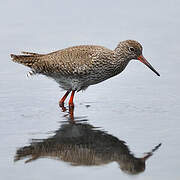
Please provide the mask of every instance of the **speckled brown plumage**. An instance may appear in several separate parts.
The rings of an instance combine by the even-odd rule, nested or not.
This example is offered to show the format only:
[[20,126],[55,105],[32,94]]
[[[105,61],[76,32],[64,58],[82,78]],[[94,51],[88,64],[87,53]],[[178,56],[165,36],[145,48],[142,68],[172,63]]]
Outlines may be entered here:
[[88,86],[99,83],[120,73],[123,71],[131,59],[138,59],[148,66],[158,75],[160,75],[152,67],[148,62],[143,62],[145,60],[143,59],[140,60],[140,56],[142,58],[142,48],[141,44],[136,41],[132,40],[127,40],[119,43],[115,50],[111,50],[101,46],[88,45],[76,46],[64,49],[54,52],[47,54],[41,54],[24,52],[22,53],[26,55],[11,55],[13,61],[20,63],[31,68],[34,74],[36,73],[45,75],[54,79],[61,87],[69,92],[72,91],[78,91],[86,89]]

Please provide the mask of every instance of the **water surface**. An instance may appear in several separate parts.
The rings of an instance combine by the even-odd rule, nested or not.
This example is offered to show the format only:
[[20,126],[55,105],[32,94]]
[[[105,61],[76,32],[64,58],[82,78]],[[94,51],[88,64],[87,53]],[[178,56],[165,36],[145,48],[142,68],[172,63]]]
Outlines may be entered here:
[[[27,1],[17,0],[15,1],[2,1],[0,9],[1,26],[0,31],[0,58],[0,116],[1,138],[0,157],[1,161],[0,168],[1,173],[0,177],[5,180],[13,179],[32,180],[47,179],[51,178],[56,179],[62,178],[71,179],[116,179],[130,179],[134,178],[143,179],[178,179],[180,162],[177,157],[179,157],[180,144],[178,140],[180,136],[180,125],[179,121],[180,111],[180,77],[179,64],[180,40],[179,36],[180,28],[180,1],[174,1],[128,1],[75,1]],[[38,150],[39,157],[28,163],[24,163],[30,158],[33,151],[22,159],[14,162],[18,149],[31,146],[32,139],[36,139],[35,143],[42,143],[56,136],[63,126],[62,120],[68,126],[73,125],[66,122],[69,117],[68,110],[64,113],[58,106],[59,98],[64,94],[52,80],[42,76],[25,77],[29,69],[18,64],[12,63],[8,54],[23,51],[32,51],[42,53],[49,52],[74,45],[85,44],[96,44],[105,46],[114,49],[118,42],[127,39],[134,39],[140,41],[144,47],[144,55],[162,76],[158,77],[140,62],[132,61],[123,73],[100,84],[90,87],[84,92],[77,93],[75,97],[75,104],[74,117],[82,127],[89,129],[92,138],[96,131],[94,139],[80,141],[81,148],[80,152],[76,148],[70,160],[50,156],[54,151],[48,154]],[[122,167],[126,168],[128,164],[116,159],[125,156],[128,161],[129,156],[133,159],[128,167],[133,164],[135,158],[142,158],[154,149],[159,143],[163,144],[145,162],[145,166],[140,165],[138,174],[126,172]],[[99,143],[105,141],[101,139],[104,133],[104,137],[110,138],[115,144],[116,148],[108,141],[103,152]],[[81,163],[77,163],[76,153],[83,153],[81,157],[86,157],[84,162],[81,158]],[[89,156],[83,155],[90,151],[90,156],[94,161],[90,166]],[[75,123],[75,133],[82,132],[77,128]],[[103,153],[109,154],[107,158]],[[93,149],[95,142],[97,146]],[[119,143],[123,141],[127,143]]]

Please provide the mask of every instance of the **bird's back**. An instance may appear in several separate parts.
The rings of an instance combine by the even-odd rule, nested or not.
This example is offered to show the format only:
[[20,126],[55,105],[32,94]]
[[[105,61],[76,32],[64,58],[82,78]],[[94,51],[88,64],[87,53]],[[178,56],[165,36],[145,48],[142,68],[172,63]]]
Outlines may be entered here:
[[48,75],[56,74],[68,76],[66,75],[78,75],[85,74],[97,67],[103,65],[103,59],[107,59],[109,55],[113,55],[113,51],[104,47],[100,46],[87,45],[83,45],[81,46],[77,46],[71,47],[57,51],[47,54],[42,54],[32,53],[22,52],[26,54],[27,55],[11,55],[14,61],[25,65],[31,68],[38,73],[40,73]]
[[106,48],[101,46],[84,45],[82,46],[76,46],[68,48],[54,52],[47,54],[40,58],[42,59],[40,64],[38,65],[44,67],[43,70],[47,73],[54,73],[65,76],[79,76],[89,74],[97,68],[104,65],[104,63],[109,63],[107,62],[108,56],[110,61],[110,59],[109,55],[113,55],[114,52]]

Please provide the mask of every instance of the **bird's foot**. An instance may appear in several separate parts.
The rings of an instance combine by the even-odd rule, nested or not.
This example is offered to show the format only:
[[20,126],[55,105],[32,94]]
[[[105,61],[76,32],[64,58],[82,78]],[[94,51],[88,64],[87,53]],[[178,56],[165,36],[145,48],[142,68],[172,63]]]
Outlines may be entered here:
[[64,107],[64,102],[59,102],[59,105],[62,110],[62,112],[65,112],[67,110],[65,106]]
[[63,96],[59,102],[59,106],[62,108],[64,108],[64,102],[68,95],[69,95],[70,91],[67,91],[64,96]]
[[64,107],[64,102],[59,101],[59,105],[60,107]]

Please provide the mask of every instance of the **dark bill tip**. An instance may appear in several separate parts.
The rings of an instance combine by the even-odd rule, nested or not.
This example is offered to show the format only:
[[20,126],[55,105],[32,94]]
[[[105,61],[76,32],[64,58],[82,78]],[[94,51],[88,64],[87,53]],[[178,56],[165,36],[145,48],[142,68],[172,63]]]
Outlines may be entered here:
[[138,60],[142,62],[143,63],[148,67],[158,76],[160,76],[160,75],[153,67],[143,56],[144,55],[140,55],[138,58]]

